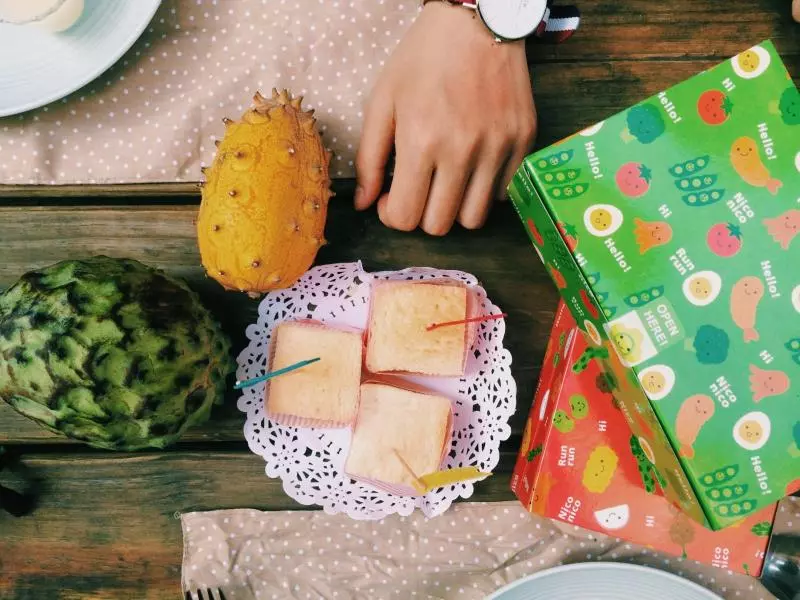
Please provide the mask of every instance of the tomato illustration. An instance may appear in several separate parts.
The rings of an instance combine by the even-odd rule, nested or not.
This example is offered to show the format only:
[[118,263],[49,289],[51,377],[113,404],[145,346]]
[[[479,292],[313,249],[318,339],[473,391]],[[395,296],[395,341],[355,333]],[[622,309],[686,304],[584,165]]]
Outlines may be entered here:
[[732,110],[732,104],[727,96],[722,92],[718,90],[708,90],[701,95],[698,101],[697,108],[700,118],[706,123],[710,125],[719,125],[728,120]]
[[557,225],[567,246],[571,252],[574,252],[578,245],[578,240],[576,228],[572,225],[560,221]]
[[742,248],[741,230],[738,226],[730,223],[719,223],[712,226],[709,230],[707,236],[707,243],[711,251],[718,256],[726,258],[736,255]]
[[591,316],[595,319],[599,318],[599,312],[593,301],[589,297],[587,293],[584,289],[580,289],[580,297],[584,305]]
[[531,218],[527,218],[527,225],[535,243],[539,246],[543,246],[544,242],[543,238],[541,234],[536,226],[534,222]]
[[616,182],[621,192],[627,196],[634,198],[642,196],[649,190],[652,173],[648,167],[642,164],[634,162],[625,163],[617,172],[616,177]]
[[566,280],[561,272],[551,265],[547,264],[547,268],[550,274],[558,289],[565,289],[567,286]]

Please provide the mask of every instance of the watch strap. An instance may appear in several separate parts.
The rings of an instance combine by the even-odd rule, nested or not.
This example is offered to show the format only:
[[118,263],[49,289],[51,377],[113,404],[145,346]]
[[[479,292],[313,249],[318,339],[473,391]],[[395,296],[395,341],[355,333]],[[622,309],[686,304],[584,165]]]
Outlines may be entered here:
[[551,43],[562,43],[573,35],[578,29],[580,22],[580,11],[576,6],[568,5],[564,6],[558,5],[548,5],[542,22],[537,29],[534,35],[543,41]]
[[[546,43],[562,43],[574,34],[580,23],[580,12],[576,6],[569,5],[563,6],[558,5],[549,0],[543,19],[532,36]],[[467,8],[477,9],[477,0],[444,0],[449,3],[460,5]],[[431,0],[423,0],[423,5]]]

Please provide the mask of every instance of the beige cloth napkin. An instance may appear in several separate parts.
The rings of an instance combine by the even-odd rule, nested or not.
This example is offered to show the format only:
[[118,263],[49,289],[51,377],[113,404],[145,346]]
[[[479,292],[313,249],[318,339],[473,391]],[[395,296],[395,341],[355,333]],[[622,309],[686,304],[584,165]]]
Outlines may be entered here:
[[229,600],[298,599],[374,600],[379,599],[481,599],[510,582],[537,571],[562,564],[596,560],[633,562],[677,573],[708,588],[729,600],[768,600],[774,597],[754,579],[691,561],[685,561],[572,526],[532,516],[516,502],[456,504],[440,518],[427,519],[417,511],[409,517],[393,516],[378,522],[358,522],[341,515],[331,516],[319,511],[297,512],[265,512],[254,510],[230,510],[182,514],[184,538],[183,589],[221,587]]
[[146,32],[118,63],[92,83],[63,100],[18,116],[0,118],[0,184],[54,184],[200,181],[200,167],[213,159],[214,138],[223,135],[222,117],[237,117],[247,108],[255,91],[284,86],[306,97],[305,107],[314,108],[327,145],[336,153],[330,172],[334,178],[354,176],[353,163],[360,133],[363,103],[381,67],[418,12],[418,0],[164,0]]

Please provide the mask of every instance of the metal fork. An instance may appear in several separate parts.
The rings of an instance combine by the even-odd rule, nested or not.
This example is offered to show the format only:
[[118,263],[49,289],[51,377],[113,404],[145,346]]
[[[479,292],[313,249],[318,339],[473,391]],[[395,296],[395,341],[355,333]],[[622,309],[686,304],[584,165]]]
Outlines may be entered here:
[[185,591],[185,600],[227,600],[221,588],[210,589],[198,589],[194,591]]

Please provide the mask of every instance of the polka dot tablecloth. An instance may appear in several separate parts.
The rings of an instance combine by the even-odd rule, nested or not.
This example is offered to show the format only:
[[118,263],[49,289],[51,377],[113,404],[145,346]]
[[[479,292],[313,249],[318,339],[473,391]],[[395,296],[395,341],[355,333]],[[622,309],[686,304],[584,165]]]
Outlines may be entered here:
[[384,62],[418,12],[418,0],[165,0],[144,35],[118,63],[91,84],[58,102],[20,115],[0,119],[0,184],[48,184],[123,183],[201,181],[200,167],[213,159],[214,139],[223,134],[222,117],[237,117],[248,107],[255,91],[284,87],[306,97],[304,106],[315,109],[326,144],[335,152],[331,175],[335,178],[352,177],[364,101]]
[[182,571],[184,589],[220,587],[231,600],[274,599],[440,599],[478,600],[514,580],[540,570],[563,564],[596,560],[633,562],[673,572],[698,583],[729,600],[769,600],[773,598],[755,579],[687,560],[683,560],[568,525],[530,515],[516,502],[457,504],[443,516],[429,519],[417,512],[408,517],[393,516],[377,522],[360,522],[319,512],[264,512],[253,510],[232,510],[183,514],[184,556]]

